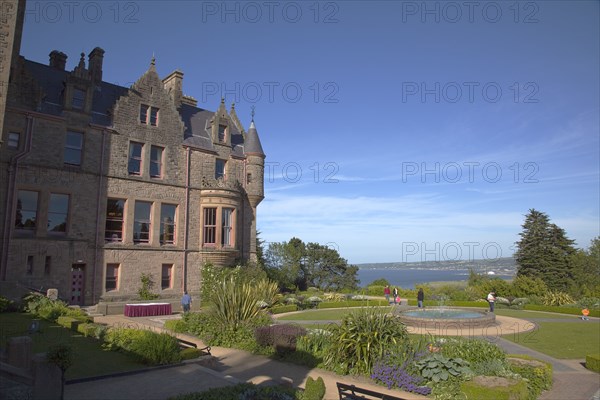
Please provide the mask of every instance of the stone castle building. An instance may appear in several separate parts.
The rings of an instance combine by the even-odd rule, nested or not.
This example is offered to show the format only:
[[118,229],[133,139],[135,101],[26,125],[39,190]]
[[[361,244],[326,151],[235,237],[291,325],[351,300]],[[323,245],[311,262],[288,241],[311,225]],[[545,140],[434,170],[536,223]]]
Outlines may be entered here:
[[215,113],[199,108],[194,99],[183,94],[183,73],[177,70],[161,79],[156,71],[154,58],[138,80],[129,89],[103,81],[104,51],[96,46],[86,57],[83,52],[73,70],[67,70],[67,55],[57,50],[51,51],[48,65],[19,57],[20,38],[23,22],[22,13],[9,30],[14,39],[1,136],[0,155],[0,293],[15,299],[31,289],[57,288],[61,297],[72,304],[91,305],[103,301],[134,299],[141,284],[141,274],[150,274],[155,284],[153,290],[164,298],[178,299],[185,290],[198,294],[201,283],[201,268],[207,262],[223,266],[256,258],[256,210],[264,195],[264,154],[254,122],[246,130],[238,118],[233,104],[228,112],[222,100]]

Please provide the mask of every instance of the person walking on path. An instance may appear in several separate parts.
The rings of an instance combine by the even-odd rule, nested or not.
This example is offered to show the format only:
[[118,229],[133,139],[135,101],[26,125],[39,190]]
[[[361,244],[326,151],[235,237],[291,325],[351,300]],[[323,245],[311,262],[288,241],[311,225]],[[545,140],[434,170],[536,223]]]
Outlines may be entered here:
[[422,288],[419,288],[419,290],[417,296],[418,304],[418,308],[423,308],[424,294],[424,292]]
[[390,285],[386,285],[384,289],[384,295],[389,305],[390,302],[390,296],[391,292],[389,286]]
[[189,312],[191,305],[192,301],[191,296],[186,292],[188,291],[184,291],[184,294],[181,299],[181,303],[184,314],[185,313]]
[[489,304],[489,312],[494,313],[494,307],[496,298],[495,293],[496,292],[492,291],[488,294],[487,299],[487,300]]
[[399,302],[398,297],[398,291],[397,287],[394,287],[393,292],[393,298],[394,304],[397,304]]

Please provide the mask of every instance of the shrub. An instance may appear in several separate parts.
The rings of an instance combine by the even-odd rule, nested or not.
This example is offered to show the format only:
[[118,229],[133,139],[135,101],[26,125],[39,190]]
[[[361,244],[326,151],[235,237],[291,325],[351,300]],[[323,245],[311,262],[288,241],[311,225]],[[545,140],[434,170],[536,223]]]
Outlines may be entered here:
[[76,328],[79,333],[86,337],[95,337],[96,329],[97,325],[92,323],[79,323]]
[[505,363],[506,357],[505,351],[497,345],[486,340],[475,338],[471,338],[458,338],[446,339],[444,343],[441,346],[441,352],[445,357],[452,358],[459,358],[467,361],[472,364],[495,360]]
[[528,381],[529,399],[534,400],[538,398],[542,391],[550,389],[552,386],[552,364],[526,356],[517,355],[509,357],[508,360],[511,370],[527,380]]
[[273,346],[278,352],[293,351],[296,349],[297,338],[306,334],[306,329],[298,325],[286,324],[278,324],[274,325],[255,328],[255,338],[258,345],[263,346]]
[[334,302],[322,302],[318,304],[317,308],[320,309],[341,308],[354,307],[384,306],[389,306],[388,302],[384,300],[348,300],[350,301]]
[[296,311],[298,310],[298,306],[295,304],[288,304],[290,305],[285,305],[275,306],[270,309],[271,313],[274,314],[278,314]]
[[328,350],[332,340],[335,340],[332,333],[328,330],[322,329],[310,329],[307,334],[298,338],[296,344],[296,352],[304,352],[313,355],[317,359],[322,359],[324,355]]
[[417,393],[426,396],[431,393],[431,388],[421,385],[424,379],[414,372],[410,368],[414,361],[420,359],[422,355],[421,353],[413,353],[400,364],[392,357],[387,356],[375,363],[371,377],[374,380],[385,385],[390,389],[394,387],[410,392]]
[[181,333],[186,332],[187,328],[187,325],[185,321],[180,319],[173,319],[165,321],[164,326],[165,328],[169,330],[177,333]]
[[179,395],[171,398],[168,400],[222,400],[226,399],[265,400],[291,400],[302,399],[298,391],[290,388],[286,388],[279,386],[257,386],[251,383],[241,383],[233,386],[214,388],[198,393],[194,393]]
[[422,359],[416,362],[416,366],[419,370],[423,378],[436,383],[441,381],[445,381],[452,378],[458,378],[470,374],[469,362],[459,358],[448,358],[440,354],[433,354]]
[[201,350],[196,348],[187,348],[180,350],[181,361],[182,360],[187,360],[197,358],[202,354]]
[[597,372],[600,372],[600,354],[596,354],[592,355],[586,355],[586,363],[585,367],[590,370]]
[[138,295],[141,300],[151,300],[158,299],[160,296],[157,294],[152,292],[154,286],[154,282],[150,274],[142,273],[140,278],[141,282],[141,286],[138,291]]
[[316,380],[309,376],[306,381],[305,390],[302,396],[304,400],[321,400],[324,398],[326,390],[325,384],[322,377],[319,376]]
[[110,350],[124,351],[129,352],[137,356],[141,362],[152,365],[158,365],[174,363],[181,360],[180,352],[178,342],[176,338],[166,333],[157,333],[149,331],[126,328],[111,328],[105,336],[105,342],[103,346]]
[[57,324],[69,329],[71,329],[77,331],[77,327],[82,322],[75,318],[67,316],[59,316],[57,319]]
[[408,339],[406,328],[403,324],[399,324],[396,319],[373,308],[364,308],[344,316],[340,325],[332,328],[332,332],[334,339],[324,357],[324,363],[326,367],[340,374],[357,373],[370,374],[375,361],[382,358],[386,353]]
[[145,331],[135,329],[123,328],[112,328],[107,331],[104,340],[103,348],[114,351],[119,351],[124,350],[128,351],[132,348],[135,341],[140,341]]
[[563,292],[557,291],[549,291],[542,297],[542,301],[544,305],[549,306],[559,306],[567,304],[572,304],[575,302],[572,297],[568,294]]
[[14,309],[14,303],[10,300],[3,296],[0,296],[0,313],[6,312],[10,311]]
[[211,298],[214,308],[210,311],[213,315],[229,327],[235,330],[242,324],[253,319],[261,314],[261,309],[257,306],[257,302],[262,300],[266,297],[273,298],[277,292],[277,283],[270,281],[248,282],[240,281],[234,277],[230,277],[217,283],[220,289],[213,292]]

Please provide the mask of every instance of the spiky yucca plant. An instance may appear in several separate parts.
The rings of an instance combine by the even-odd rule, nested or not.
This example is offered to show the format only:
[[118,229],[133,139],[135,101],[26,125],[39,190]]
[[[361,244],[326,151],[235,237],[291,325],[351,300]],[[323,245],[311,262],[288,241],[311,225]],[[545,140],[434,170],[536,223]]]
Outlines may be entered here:
[[214,307],[212,311],[218,320],[235,330],[243,323],[251,320],[258,316],[261,312],[259,305],[262,301],[266,302],[273,301],[277,292],[277,284],[267,280],[263,280],[247,282],[234,277],[228,277],[221,280],[217,283],[217,290],[213,291],[211,298]]
[[345,374],[352,373],[367,374],[371,372],[374,362],[408,339],[406,327],[396,319],[375,308],[365,308],[358,311],[348,314],[342,319],[341,324],[333,329],[332,334],[336,339],[332,341],[330,349],[324,354],[324,365],[338,373]]

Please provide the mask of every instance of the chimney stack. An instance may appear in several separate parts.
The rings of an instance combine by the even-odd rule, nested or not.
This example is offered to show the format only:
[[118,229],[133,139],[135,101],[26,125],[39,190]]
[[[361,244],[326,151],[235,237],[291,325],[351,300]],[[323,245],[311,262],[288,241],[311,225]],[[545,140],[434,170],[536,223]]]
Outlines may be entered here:
[[96,47],[89,53],[88,58],[88,67],[90,72],[90,76],[92,80],[97,81],[102,81],[102,72],[103,58],[105,51],[99,47]]
[[180,107],[183,99],[182,86],[183,72],[176,70],[163,79],[163,83],[165,88],[170,95],[174,103],[176,108]]
[[50,58],[49,65],[50,66],[64,71],[66,66],[67,55],[64,53],[57,50],[53,50],[49,55]]

